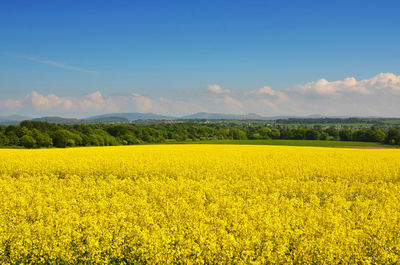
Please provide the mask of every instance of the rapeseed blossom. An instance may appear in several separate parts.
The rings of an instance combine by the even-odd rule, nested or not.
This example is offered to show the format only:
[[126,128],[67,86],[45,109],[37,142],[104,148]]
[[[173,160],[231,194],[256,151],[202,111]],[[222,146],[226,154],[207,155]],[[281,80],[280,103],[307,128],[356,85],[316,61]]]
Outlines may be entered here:
[[0,262],[6,264],[24,263],[39,264],[113,263],[124,264],[141,263],[160,264],[266,264],[323,263],[328,264],[369,263],[400,264],[400,150],[369,150],[302,147],[211,145],[153,145],[143,146],[27,150],[0,150]]

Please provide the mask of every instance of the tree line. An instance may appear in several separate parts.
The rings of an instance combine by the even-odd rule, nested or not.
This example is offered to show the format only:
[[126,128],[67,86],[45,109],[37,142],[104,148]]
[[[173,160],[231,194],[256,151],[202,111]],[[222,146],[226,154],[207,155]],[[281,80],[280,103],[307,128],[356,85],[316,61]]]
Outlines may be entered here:
[[286,126],[242,125],[186,123],[141,125],[135,124],[88,124],[62,125],[38,121],[23,121],[18,125],[0,126],[0,147],[17,147],[32,148],[51,147],[96,146],[131,145],[137,144],[157,143],[227,139],[237,140],[252,139],[256,140],[265,139],[321,140],[359,141],[366,142],[378,142],[395,145],[400,145],[400,129],[394,127],[387,129],[376,126],[365,128],[350,129],[333,127],[323,128],[317,125],[312,128],[293,128]]

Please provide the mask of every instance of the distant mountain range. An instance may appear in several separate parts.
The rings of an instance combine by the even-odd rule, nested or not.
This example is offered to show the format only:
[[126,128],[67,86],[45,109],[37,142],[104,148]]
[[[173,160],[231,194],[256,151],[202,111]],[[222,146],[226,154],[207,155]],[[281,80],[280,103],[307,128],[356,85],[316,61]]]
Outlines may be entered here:
[[116,117],[124,118],[130,121],[141,120],[166,120],[177,119],[177,117],[169,116],[165,116],[152,113],[112,113],[110,114],[106,114],[93,116],[83,119],[86,120],[93,120],[105,118]]
[[181,117],[181,119],[218,119],[237,120],[263,120],[267,118],[257,114],[248,114],[242,115],[228,114],[208,113],[204,112],[200,112],[198,113],[197,113]]
[[74,118],[70,118],[54,117],[42,117],[40,118],[35,118],[31,120],[34,121],[39,121],[51,123],[64,124],[74,124],[79,123],[79,119]]
[[[152,113],[115,113],[99,115],[86,118],[83,120],[90,120],[102,118],[119,117],[125,118],[130,121],[143,120],[193,120],[198,119],[221,120],[271,120],[282,119],[297,116],[273,116],[269,117],[263,116],[256,114],[251,113],[242,115],[234,114],[208,113],[204,112],[200,112],[189,115],[181,116],[168,116],[160,115]],[[318,115],[304,116],[310,118],[319,118],[324,116]]]
[[194,114],[183,116],[168,116],[160,115],[152,113],[115,113],[99,115],[86,118],[83,120],[92,120],[101,118],[120,117],[125,118],[130,121],[143,120],[166,120],[199,119],[227,119],[231,120],[235,119],[237,120],[260,119],[266,119],[266,118],[256,114],[237,115],[231,114],[224,114],[212,113],[200,112]]
[[299,116],[269,116],[269,117],[251,113],[242,115],[213,113],[200,112],[194,114],[182,116],[168,116],[151,113],[114,113],[92,116],[83,119],[56,117],[48,117],[34,118],[18,115],[0,116],[0,125],[9,125],[18,124],[24,120],[42,121],[51,123],[64,124],[95,124],[130,123],[128,122],[143,120],[200,120],[198,119],[207,120],[274,120],[292,118],[323,118],[328,116],[319,115]]
[[28,117],[19,115],[10,115],[6,116],[0,116],[0,125],[10,125],[19,124],[21,121],[26,120],[30,120],[31,118],[32,117]]
[[50,123],[63,124],[102,124],[123,123],[129,123],[130,120],[127,119],[123,117],[119,117],[112,116],[108,117],[95,117],[88,119],[65,118],[59,117],[45,117],[32,119],[32,121],[41,121]]

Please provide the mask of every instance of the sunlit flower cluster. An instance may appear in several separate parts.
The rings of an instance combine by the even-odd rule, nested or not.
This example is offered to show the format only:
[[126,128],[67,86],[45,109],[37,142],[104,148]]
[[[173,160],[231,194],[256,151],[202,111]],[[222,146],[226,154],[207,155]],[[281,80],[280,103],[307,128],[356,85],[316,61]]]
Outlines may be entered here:
[[318,263],[333,264],[366,263],[393,264],[400,263],[400,150],[373,150],[302,147],[212,145],[152,145],[140,146],[27,150],[0,150],[0,263],[63,264],[89,263],[144,264],[270,264]]

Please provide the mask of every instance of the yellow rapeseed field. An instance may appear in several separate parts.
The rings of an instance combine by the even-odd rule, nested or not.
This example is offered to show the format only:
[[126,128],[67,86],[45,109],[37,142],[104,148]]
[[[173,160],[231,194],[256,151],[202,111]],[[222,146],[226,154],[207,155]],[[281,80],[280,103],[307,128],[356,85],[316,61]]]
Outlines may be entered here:
[[57,264],[96,263],[136,264],[271,264],[318,263],[333,264],[363,263],[400,264],[400,150],[373,150],[300,147],[213,145],[153,145],[142,146],[28,150],[0,150],[0,263]]

